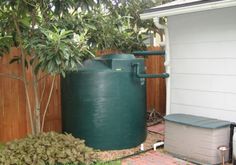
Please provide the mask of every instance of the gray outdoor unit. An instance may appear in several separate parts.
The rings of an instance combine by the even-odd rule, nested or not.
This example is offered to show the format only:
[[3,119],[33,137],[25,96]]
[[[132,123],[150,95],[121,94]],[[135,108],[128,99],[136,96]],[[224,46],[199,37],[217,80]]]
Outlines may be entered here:
[[[168,152],[179,158],[188,160],[196,163],[203,164],[218,164],[222,162],[222,158],[220,152],[217,148],[222,145],[229,146],[230,126],[230,122],[214,119],[209,118],[190,115],[182,114],[172,114],[165,117],[165,142],[164,149]],[[226,152],[225,157],[225,161],[229,160],[228,159],[228,152]]]

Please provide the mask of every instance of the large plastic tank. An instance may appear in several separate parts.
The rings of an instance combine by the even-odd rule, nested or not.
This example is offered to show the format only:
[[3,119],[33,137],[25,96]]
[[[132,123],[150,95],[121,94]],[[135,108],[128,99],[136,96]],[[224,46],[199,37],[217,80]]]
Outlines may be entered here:
[[138,63],[140,68],[139,72],[144,74],[144,60],[141,58],[136,58],[130,54],[120,54],[118,55],[108,55],[92,60],[85,61],[83,66],[78,72],[74,72],[66,75],[66,78],[62,79],[62,122],[63,132],[71,133],[73,136],[81,138],[85,140],[87,145],[94,148],[104,150],[124,149],[134,147],[142,143],[146,137],[146,103],[145,80],[136,76],[133,63]]

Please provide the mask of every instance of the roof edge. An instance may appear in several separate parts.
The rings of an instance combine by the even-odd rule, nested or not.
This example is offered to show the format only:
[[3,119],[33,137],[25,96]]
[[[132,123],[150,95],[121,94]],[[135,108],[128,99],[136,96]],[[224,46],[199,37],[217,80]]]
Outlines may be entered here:
[[204,4],[209,4],[215,2],[224,1],[222,0],[203,0],[205,1],[200,0],[202,1],[197,1],[184,3],[180,4],[169,5],[167,4],[172,4],[170,3],[165,3],[169,6],[166,6],[162,5],[152,8],[151,8],[144,10],[143,14],[144,13],[148,13],[153,12],[166,10],[178,8],[184,7],[193,6]]
[[230,7],[236,6],[236,1],[229,0],[227,1],[220,1],[212,2],[201,4],[190,6],[188,5],[183,7],[181,6],[176,8],[172,8],[164,10],[158,10],[158,8],[156,12],[154,8],[152,8],[149,13],[147,9],[146,12],[142,14],[140,14],[141,19],[151,19],[157,17],[171,16],[176,15],[188,13],[203,11],[216,9]]

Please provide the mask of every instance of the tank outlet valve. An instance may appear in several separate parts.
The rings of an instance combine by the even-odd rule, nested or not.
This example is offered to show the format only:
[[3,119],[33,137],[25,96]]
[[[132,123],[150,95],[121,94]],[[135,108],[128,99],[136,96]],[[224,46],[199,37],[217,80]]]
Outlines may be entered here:
[[156,142],[158,143],[153,144],[153,148],[155,152],[159,146],[160,147],[164,145],[164,142],[162,141],[160,142]]
[[144,151],[144,144],[142,143],[140,147],[140,150],[143,151]]

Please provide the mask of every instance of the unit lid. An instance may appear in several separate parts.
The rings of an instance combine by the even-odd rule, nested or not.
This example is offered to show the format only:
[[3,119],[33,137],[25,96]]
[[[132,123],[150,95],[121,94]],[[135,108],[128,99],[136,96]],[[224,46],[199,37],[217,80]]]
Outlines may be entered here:
[[164,117],[166,121],[174,122],[177,123],[191,126],[203,128],[212,129],[220,128],[229,126],[230,124],[230,122],[229,121],[225,121],[211,118],[204,117],[191,115],[185,114],[171,114]]
[[132,54],[107,54],[109,55],[105,55],[100,58],[103,59],[110,60],[117,59],[126,60],[130,60],[135,59],[135,56]]

